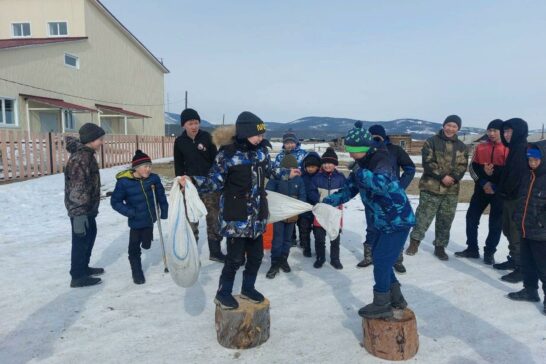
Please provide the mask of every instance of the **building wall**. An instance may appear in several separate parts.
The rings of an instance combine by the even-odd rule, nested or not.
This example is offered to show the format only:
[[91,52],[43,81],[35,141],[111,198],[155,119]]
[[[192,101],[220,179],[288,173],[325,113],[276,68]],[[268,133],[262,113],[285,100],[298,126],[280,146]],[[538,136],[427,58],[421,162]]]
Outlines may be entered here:
[[85,0],[1,0],[0,5],[0,39],[5,39],[12,38],[12,23],[23,22],[31,22],[31,37],[36,38],[44,38],[49,37],[48,26],[48,22],[65,21],[68,23],[68,36],[72,37],[85,36],[84,7]]

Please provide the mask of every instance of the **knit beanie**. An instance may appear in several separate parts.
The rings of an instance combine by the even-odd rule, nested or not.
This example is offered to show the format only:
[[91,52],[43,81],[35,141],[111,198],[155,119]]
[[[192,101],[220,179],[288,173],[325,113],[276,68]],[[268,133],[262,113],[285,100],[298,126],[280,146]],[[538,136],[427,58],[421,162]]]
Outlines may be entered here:
[[371,126],[368,130],[372,137],[375,136],[380,136],[385,142],[387,139],[387,135],[385,130],[383,126],[381,125],[376,125],[378,124]]
[[290,154],[286,154],[281,161],[280,166],[282,168],[293,169],[298,168],[298,162],[296,158],[292,155]]
[[490,122],[487,127],[487,130],[492,129],[494,129],[501,130],[503,123],[503,121],[499,119],[495,119]]
[[329,163],[331,163],[337,166],[338,166],[339,162],[338,161],[338,157],[335,151],[332,147],[328,147],[323,155],[322,154],[321,160],[322,164]]
[[527,158],[528,158],[542,159],[542,155],[541,150],[535,147],[532,147],[527,150]]
[[134,157],[133,155],[132,164],[132,168],[135,168],[141,165],[146,164],[151,164],[151,158],[146,154],[140,150],[136,150]]
[[373,140],[371,135],[368,130],[364,129],[361,121],[357,121],[354,126],[348,133],[345,138],[345,148],[347,152],[362,153],[368,152],[373,145]]
[[254,136],[260,135],[265,133],[266,129],[265,124],[259,117],[252,113],[247,111],[243,111],[238,117],[236,121],[236,134],[237,138],[244,139]]
[[99,126],[95,124],[91,123],[85,123],[79,130],[79,134],[81,143],[84,144],[94,141],[105,135],[105,131]]
[[310,153],[304,158],[303,165],[304,167],[311,166],[315,166],[320,167],[322,163],[320,157],[313,152],[312,154]]
[[457,115],[451,115],[447,117],[443,123],[443,127],[444,126],[448,123],[453,123],[457,124],[459,131],[461,128],[462,122],[461,118]]
[[200,123],[201,121],[200,117],[196,110],[190,108],[186,108],[188,109],[183,110],[181,114],[180,121],[181,119],[181,125],[184,126],[184,125],[187,121],[194,120],[198,120]]
[[289,131],[285,133],[282,138],[283,140],[283,144],[288,142],[292,142],[296,144],[300,141],[292,131]]

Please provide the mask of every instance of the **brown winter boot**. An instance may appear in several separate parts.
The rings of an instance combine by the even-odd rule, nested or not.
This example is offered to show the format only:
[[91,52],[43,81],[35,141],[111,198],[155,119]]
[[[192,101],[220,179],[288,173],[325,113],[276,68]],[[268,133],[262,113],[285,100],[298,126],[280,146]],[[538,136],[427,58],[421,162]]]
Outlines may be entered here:
[[420,245],[420,241],[414,239],[410,239],[410,244],[408,248],[406,249],[405,254],[411,256],[415,255],[418,251],[419,245]]
[[446,255],[445,248],[442,246],[435,246],[434,255],[439,259],[443,261],[447,261],[449,259],[447,253]]

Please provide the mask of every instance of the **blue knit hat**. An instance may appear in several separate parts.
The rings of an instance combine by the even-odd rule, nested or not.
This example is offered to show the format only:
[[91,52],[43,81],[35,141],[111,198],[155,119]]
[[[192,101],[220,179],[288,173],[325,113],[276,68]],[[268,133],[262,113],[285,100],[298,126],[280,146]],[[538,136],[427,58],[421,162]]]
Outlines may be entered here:
[[373,140],[371,135],[368,130],[364,129],[361,121],[357,121],[354,126],[348,133],[345,138],[345,148],[347,152],[362,153],[366,153],[373,145]]
[[542,159],[542,154],[539,148],[532,147],[527,150],[527,157],[529,158]]

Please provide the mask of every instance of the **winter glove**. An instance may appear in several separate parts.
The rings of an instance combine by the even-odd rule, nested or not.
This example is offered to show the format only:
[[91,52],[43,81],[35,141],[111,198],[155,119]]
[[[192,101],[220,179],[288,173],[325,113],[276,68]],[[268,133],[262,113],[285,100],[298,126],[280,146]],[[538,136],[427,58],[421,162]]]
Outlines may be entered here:
[[73,218],[73,230],[75,234],[81,236],[85,236],[87,231],[87,229],[89,226],[88,218],[87,215],[81,215]]
[[164,220],[167,219],[168,219],[168,212],[166,211],[161,210],[160,217],[160,218]]

